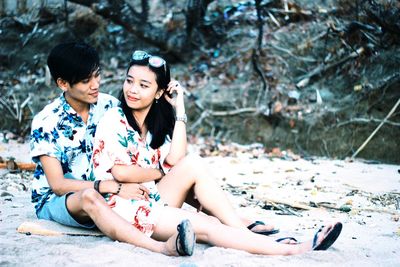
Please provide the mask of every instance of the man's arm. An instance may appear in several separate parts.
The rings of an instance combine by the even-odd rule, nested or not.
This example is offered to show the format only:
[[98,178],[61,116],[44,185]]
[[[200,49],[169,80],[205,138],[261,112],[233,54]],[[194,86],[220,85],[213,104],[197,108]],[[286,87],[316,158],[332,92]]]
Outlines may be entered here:
[[[39,159],[42,164],[45,175],[52,190],[55,194],[60,196],[70,192],[76,192],[85,189],[94,187],[94,181],[88,181],[69,179],[65,178],[63,174],[61,163],[56,158],[45,155],[41,155]],[[101,193],[113,193],[117,192],[118,188],[118,183],[112,180],[106,181],[101,181]]]

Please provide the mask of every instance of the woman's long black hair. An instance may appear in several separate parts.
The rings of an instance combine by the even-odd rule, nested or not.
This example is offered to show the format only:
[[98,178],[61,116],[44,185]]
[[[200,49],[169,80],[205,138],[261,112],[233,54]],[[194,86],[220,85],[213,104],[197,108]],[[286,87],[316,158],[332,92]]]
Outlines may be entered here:
[[[154,149],[158,148],[163,145],[167,136],[172,137],[172,135],[175,123],[175,114],[172,106],[165,98],[163,94],[157,101],[154,101],[144,122],[148,130],[152,135],[150,146]],[[152,67],[148,62],[148,58],[141,60],[132,60],[129,65],[127,72],[128,73],[130,68],[135,65],[146,66],[155,73],[158,90],[167,89],[170,79],[170,69],[168,63],[158,68]],[[122,90],[119,97],[121,103],[121,107],[127,119],[130,126],[141,135],[141,131],[132,113],[132,109],[127,104],[125,99],[123,90]]]

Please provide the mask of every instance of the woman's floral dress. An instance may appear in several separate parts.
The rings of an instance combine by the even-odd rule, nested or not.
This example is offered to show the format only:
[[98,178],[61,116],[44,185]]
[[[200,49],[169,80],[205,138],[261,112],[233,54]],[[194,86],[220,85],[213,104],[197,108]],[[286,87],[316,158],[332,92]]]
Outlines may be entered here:
[[[94,174],[97,180],[110,180],[114,179],[111,173],[111,169],[115,164],[124,165],[138,165],[145,168],[157,168],[162,167],[165,173],[169,170],[170,166],[164,162],[165,158],[169,152],[170,144],[170,140],[166,140],[164,144],[157,149],[151,149],[150,144],[152,134],[148,133],[145,140],[140,137],[139,133],[134,130],[128,123],[126,118],[121,108],[114,108],[107,111],[97,126],[97,131],[95,136],[92,161]],[[163,204],[154,181],[143,183],[150,191],[149,197],[151,201],[143,200],[126,199],[114,194],[108,194],[104,197],[114,211],[144,233],[151,236],[158,215],[157,208]]]

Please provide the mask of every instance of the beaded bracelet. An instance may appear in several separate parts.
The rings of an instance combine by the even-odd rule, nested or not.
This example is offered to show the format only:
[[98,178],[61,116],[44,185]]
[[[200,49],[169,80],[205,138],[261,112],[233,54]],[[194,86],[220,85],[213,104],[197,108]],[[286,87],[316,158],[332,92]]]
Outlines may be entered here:
[[116,193],[114,194],[118,195],[120,193],[122,186],[122,184],[120,183],[118,183],[118,188]]

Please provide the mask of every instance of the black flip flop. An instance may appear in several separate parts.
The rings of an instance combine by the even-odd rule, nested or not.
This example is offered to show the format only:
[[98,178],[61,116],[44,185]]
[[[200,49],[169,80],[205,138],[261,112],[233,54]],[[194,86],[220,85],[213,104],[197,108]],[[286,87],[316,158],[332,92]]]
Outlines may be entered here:
[[192,226],[189,220],[184,220],[177,226],[178,234],[176,241],[176,250],[180,256],[189,256],[193,255],[195,243],[196,243],[196,236]]
[[279,233],[279,229],[275,229],[267,231],[254,231],[252,230],[255,226],[260,225],[264,225],[266,224],[262,221],[255,221],[255,222],[251,224],[248,226],[247,227],[249,230],[257,234],[267,235],[271,235],[274,234]]
[[317,245],[318,235],[322,230],[324,226],[323,226],[318,230],[314,236],[313,243],[313,250],[327,250],[336,240],[340,234],[342,229],[342,223],[339,222],[338,221],[328,233],[325,238],[321,241],[321,243]]
[[287,240],[297,242],[294,244],[289,243],[287,244],[292,245],[299,244],[298,240],[293,237],[284,237],[282,238],[276,239],[275,241],[279,243],[283,242],[281,241]]

